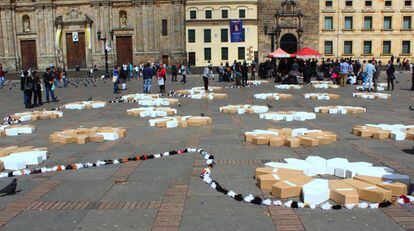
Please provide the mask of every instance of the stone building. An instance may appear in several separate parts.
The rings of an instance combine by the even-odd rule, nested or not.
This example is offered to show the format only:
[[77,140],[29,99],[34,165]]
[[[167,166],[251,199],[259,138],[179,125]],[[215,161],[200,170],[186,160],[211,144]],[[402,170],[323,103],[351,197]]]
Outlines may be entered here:
[[320,6],[319,51],[327,57],[351,57],[359,59],[368,59],[373,58],[380,59],[384,61],[389,60],[391,56],[412,59],[414,58],[413,52],[414,35],[413,30],[414,4],[414,0],[319,0]]
[[[186,27],[187,37],[186,48],[188,55],[188,61],[191,66],[206,66],[210,60],[212,65],[218,66],[222,63],[228,62],[232,64],[234,60],[241,62],[246,61],[250,63],[256,59],[258,47],[257,33],[257,0],[186,0]],[[244,39],[240,40],[232,40],[232,31],[230,21],[235,21],[242,24],[239,29],[243,28]]]
[[[0,62],[4,67],[16,70],[29,67],[43,69],[51,63],[60,66],[88,68],[94,65],[104,66],[104,48],[108,48],[109,65],[120,64],[128,62],[161,62],[165,63],[180,62],[186,60],[184,19],[185,11],[185,0],[35,0],[0,0],[0,13],[1,17],[0,30]],[[98,31],[102,39],[98,41]],[[105,46],[103,38],[107,39]]]
[[274,47],[275,49],[280,47],[291,52],[304,47],[310,47],[314,49],[319,49],[318,35],[319,31],[319,0],[258,0],[258,30],[259,52],[259,61],[265,60],[267,55],[271,52],[272,45],[272,33],[274,37]]

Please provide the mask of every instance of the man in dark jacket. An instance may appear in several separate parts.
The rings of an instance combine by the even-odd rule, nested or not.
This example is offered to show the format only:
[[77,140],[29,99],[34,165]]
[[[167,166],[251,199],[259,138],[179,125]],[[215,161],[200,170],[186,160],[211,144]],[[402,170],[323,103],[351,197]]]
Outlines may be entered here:
[[30,76],[29,75],[27,70],[26,70],[22,72],[23,77],[21,77],[21,90],[23,90],[24,94],[24,100],[25,108],[32,108],[32,102],[31,104],[32,98],[32,96],[34,87],[34,83],[32,77]]
[[414,66],[413,68],[412,77],[411,78],[412,84],[411,91],[414,91]]
[[43,75],[43,81],[45,86],[46,96],[46,100],[48,104],[49,102],[49,93],[53,102],[57,102],[56,98],[54,94],[54,90],[51,88],[53,88],[54,80],[50,67],[49,67],[45,69],[47,70],[46,71]]
[[391,89],[394,90],[394,81],[395,77],[394,72],[395,74],[395,68],[393,63],[391,59],[390,61],[389,59],[386,72],[387,76],[387,90],[389,91],[391,85]]
[[152,68],[151,68],[149,63],[147,63],[144,68],[143,72],[144,88],[144,93],[150,93],[151,87],[152,82],[153,72]]

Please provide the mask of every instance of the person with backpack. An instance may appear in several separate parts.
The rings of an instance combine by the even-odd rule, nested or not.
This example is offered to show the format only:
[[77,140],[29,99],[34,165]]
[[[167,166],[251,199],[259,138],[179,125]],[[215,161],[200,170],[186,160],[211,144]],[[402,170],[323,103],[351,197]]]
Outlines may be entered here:
[[393,92],[394,89],[395,71],[395,69],[394,64],[391,59],[390,61],[389,59],[386,72],[387,76],[387,91],[390,91],[390,85]]

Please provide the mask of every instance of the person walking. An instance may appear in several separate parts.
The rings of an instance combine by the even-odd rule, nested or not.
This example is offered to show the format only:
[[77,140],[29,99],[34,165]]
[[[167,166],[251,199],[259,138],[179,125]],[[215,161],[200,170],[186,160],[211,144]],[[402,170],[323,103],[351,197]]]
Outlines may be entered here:
[[393,63],[391,59],[390,61],[389,59],[386,72],[387,76],[387,91],[390,91],[390,85],[393,92],[394,88],[395,72],[395,68]]
[[372,60],[368,60],[368,64],[365,67],[365,78],[366,80],[364,86],[364,90],[366,90],[370,92],[372,88],[373,82],[373,77],[376,71],[376,69],[374,65],[372,64]]
[[174,63],[171,68],[172,83],[173,82],[177,82],[178,69],[176,65]]
[[33,94],[34,99],[33,97],[34,106],[39,106],[43,105],[42,100],[42,91],[41,80],[37,72],[38,71],[32,71],[34,72],[32,74],[34,83]]
[[[53,102],[57,102],[57,98],[55,96],[54,92],[55,88],[53,75],[50,67],[48,67],[47,69],[46,67],[46,71],[43,75],[43,81],[45,86],[46,96],[46,102],[49,103],[51,97],[51,99]],[[49,94],[50,96],[50,98],[49,99]]]
[[247,82],[248,78],[249,67],[248,67],[246,62],[244,62],[241,68],[242,80],[242,86],[245,87],[247,86]]
[[121,83],[122,89],[122,91],[125,91],[126,89],[127,78],[129,81],[128,69],[128,65],[124,65],[122,69],[121,68],[120,77],[121,79],[120,80],[122,84]]
[[184,63],[183,65],[182,63],[180,70],[182,77],[181,83],[184,84],[188,81],[186,79],[187,77],[187,68]]
[[208,90],[209,82],[209,78],[212,74],[212,68],[211,66],[207,66],[203,69],[203,73],[202,75],[204,84],[204,88],[207,93],[209,89]]
[[152,79],[153,73],[152,68],[151,68],[149,63],[147,63],[144,68],[143,71],[144,88],[143,92],[146,93],[150,93],[151,89]]
[[346,83],[346,79],[349,73],[350,67],[349,63],[346,60],[342,59],[340,65],[340,85],[341,87],[345,87]]
[[113,70],[113,74],[112,81],[114,85],[113,86],[113,92],[114,94],[118,94],[119,88],[119,70],[117,66],[115,66]]

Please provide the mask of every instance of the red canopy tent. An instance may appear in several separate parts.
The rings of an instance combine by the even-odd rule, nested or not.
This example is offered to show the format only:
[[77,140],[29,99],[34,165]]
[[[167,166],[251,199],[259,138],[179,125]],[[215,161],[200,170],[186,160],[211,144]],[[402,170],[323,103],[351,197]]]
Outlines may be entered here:
[[298,58],[305,59],[318,58],[322,57],[322,54],[321,54],[315,50],[312,49],[308,47],[305,47],[293,54],[294,55]]
[[293,55],[288,53],[282,49],[280,48],[278,48],[278,49],[269,54],[268,53],[268,58],[291,58],[295,56]]

